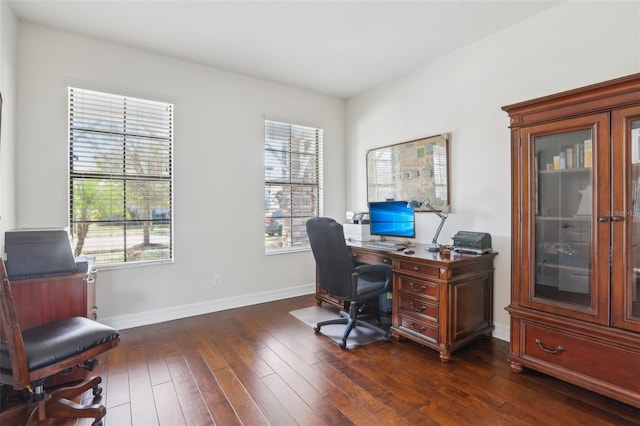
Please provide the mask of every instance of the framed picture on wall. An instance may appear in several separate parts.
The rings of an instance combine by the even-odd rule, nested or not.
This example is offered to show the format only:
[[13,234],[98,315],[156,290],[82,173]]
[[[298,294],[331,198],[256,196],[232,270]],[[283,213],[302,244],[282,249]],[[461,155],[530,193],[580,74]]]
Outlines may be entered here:
[[422,202],[428,200],[436,210],[450,209],[449,165],[449,134],[442,134],[382,147],[369,150],[366,155],[368,202],[397,200]]

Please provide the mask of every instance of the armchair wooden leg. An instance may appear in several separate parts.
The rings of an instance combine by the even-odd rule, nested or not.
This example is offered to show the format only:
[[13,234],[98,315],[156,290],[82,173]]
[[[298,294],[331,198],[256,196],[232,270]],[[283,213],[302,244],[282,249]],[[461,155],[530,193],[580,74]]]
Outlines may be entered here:
[[[82,394],[87,390],[91,388],[96,388],[102,381],[101,376],[95,376],[79,384],[74,386],[70,386],[58,389],[51,392],[50,395],[52,399],[61,398],[72,398]],[[99,393],[94,392],[94,395],[98,395]]]
[[34,404],[33,403],[22,406],[25,414],[23,420],[14,423],[13,420],[5,422],[4,412],[1,418],[1,426],[17,424],[31,426],[39,424],[48,419],[61,418],[95,418],[94,425],[102,424],[102,419],[106,414],[106,408],[101,404],[80,404],[69,399],[79,397],[88,389],[94,388],[94,395],[99,395],[102,389],[98,386],[101,382],[101,377],[97,376],[77,385],[61,388],[53,391],[40,401]]
[[52,400],[48,398],[37,404],[29,416],[26,422],[26,426],[35,426],[48,419],[55,418],[94,418],[99,423],[106,413],[106,408],[102,405],[98,404],[86,405],[81,405],[66,399],[58,399]]
[[27,404],[21,404],[17,406],[7,409],[0,414],[0,425],[5,426],[14,426],[27,424],[26,423],[28,415],[28,409]]
[[32,405],[32,410],[30,413],[25,426],[34,426],[41,422],[45,420],[45,399],[39,402]]
[[105,416],[106,412],[106,408],[100,404],[82,405],[64,398],[62,399],[50,399],[46,401],[46,417],[53,418],[92,418],[99,419]]

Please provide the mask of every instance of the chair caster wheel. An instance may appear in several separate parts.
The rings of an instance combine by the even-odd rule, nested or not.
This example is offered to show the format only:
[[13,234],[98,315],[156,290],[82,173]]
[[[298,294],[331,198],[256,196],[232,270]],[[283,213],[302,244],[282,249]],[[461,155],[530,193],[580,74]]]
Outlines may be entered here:
[[316,326],[315,328],[314,326],[314,331],[316,334],[320,332],[320,327]]
[[102,394],[103,390],[104,389],[100,386],[96,386],[94,387],[93,388],[93,395],[96,396],[100,396]]
[[341,341],[339,344],[339,345],[341,349],[345,349],[346,347],[346,343],[345,341]]
[[93,358],[86,360],[82,366],[82,368],[87,369],[85,370],[91,371],[100,364],[99,360],[94,358]]

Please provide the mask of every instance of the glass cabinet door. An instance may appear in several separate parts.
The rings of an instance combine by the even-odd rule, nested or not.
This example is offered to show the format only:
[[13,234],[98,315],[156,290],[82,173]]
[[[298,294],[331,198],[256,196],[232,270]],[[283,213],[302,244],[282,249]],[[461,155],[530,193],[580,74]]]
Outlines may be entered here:
[[612,280],[612,322],[614,326],[631,330],[640,331],[640,106],[616,111],[613,115],[613,193],[612,225],[613,229]]
[[[528,274],[530,287],[522,293],[521,304],[539,309],[597,322],[608,322],[606,303],[598,303],[598,298],[606,291],[608,279],[609,238],[608,227],[598,226],[610,208],[608,204],[608,188],[602,189],[610,183],[599,176],[608,176],[609,171],[608,114],[594,118],[593,116],[533,127],[523,131],[522,149],[527,151],[530,166],[523,184],[529,186],[529,205],[523,218],[523,226],[528,227],[533,238],[527,245],[529,252],[522,258],[529,259],[528,266],[523,269]],[[606,200],[606,206],[599,200]]]

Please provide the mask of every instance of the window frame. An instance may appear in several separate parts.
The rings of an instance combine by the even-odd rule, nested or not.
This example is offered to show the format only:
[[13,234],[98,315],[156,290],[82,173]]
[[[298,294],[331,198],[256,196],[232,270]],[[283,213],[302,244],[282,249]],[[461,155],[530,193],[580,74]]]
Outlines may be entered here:
[[[96,265],[103,269],[133,266],[142,264],[169,263],[174,262],[174,165],[174,104],[82,88],[68,86],[68,211],[69,231],[75,255],[96,257]],[[96,240],[100,227],[112,228],[116,235],[104,246],[106,254],[87,251],[86,244],[92,224]],[[76,194],[92,187],[101,194],[93,205]],[[88,224],[80,245],[78,230],[81,224]],[[134,235],[142,233],[142,244],[130,245]],[[94,213],[92,219],[85,216],[89,210]]]
[[[265,254],[268,255],[311,250],[304,225],[308,218],[323,215],[323,155],[324,129],[318,127],[296,124],[284,121],[265,118],[264,123],[264,156],[265,178],[264,182],[265,194],[265,229],[264,233]],[[269,166],[273,160],[269,158],[279,152],[287,161],[282,160],[287,166],[285,177],[276,178],[270,172]],[[283,207],[282,202],[278,201],[279,216],[271,217],[275,195],[270,189],[279,188],[290,196],[281,197],[289,201]],[[280,230],[280,246],[269,246],[274,243],[272,236],[268,234],[270,220],[281,223]],[[288,134],[287,149],[278,149],[269,145],[270,141],[282,142],[286,139],[281,132],[275,137],[276,127],[281,129],[288,128]],[[311,153],[300,148],[305,137],[315,147]],[[314,157],[314,161],[305,168],[301,165],[305,157]],[[311,206],[306,214],[303,213],[307,205]],[[294,135],[301,136],[297,139]]]

